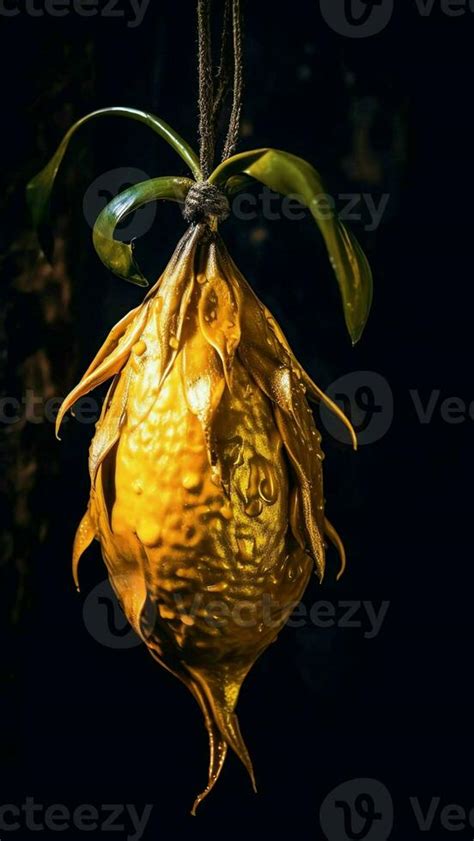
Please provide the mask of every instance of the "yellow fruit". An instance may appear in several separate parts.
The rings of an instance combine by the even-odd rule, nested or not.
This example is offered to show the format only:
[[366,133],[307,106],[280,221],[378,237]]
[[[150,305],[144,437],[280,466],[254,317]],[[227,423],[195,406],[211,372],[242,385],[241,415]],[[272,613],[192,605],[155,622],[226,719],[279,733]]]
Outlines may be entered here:
[[241,684],[258,656],[274,640],[306,588],[314,561],[321,580],[325,565],[324,534],[337,544],[344,562],[343,546],[324,515],[320,438],[305,393],[328,404],[350,428],[347,420],[300,368],[277,324],[235,267],[218,235],[210,236],[206,225],[195,225],[184,235],[162,277],[137,309],[131,312],[115,327],[81,381],[62,406],[57,422],[79,397],[114,376],[90,450],[91,493],[89,506],[76,534],[73,563],[76,581],[79,558],[95,536],[100,542],[110,580],[128,619],[158,661],[183,681],[200,705],[210,737],[209,783],[193,807],[209,792],[221,771],[228,745],[236,752],[254,780],[251,762],[234,713]]

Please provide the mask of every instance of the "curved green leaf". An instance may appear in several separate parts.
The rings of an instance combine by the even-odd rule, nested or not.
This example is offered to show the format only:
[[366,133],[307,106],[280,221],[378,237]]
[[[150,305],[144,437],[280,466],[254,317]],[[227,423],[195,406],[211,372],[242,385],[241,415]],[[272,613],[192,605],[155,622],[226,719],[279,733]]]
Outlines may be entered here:
[[126,216],[145,204],[160,199],[167,199],[179,202],[184,202],[187,192],[194,182],[190,179],[173,177],[160,177],[138,183],[119,194],[102,210],[97,219],[93,231],[93,241],[96,252],[105,266],[117,275],[131,282],[144,287],[148,286],[148,282],[135,262],[133,254],[133,243],[126,243],[114,239],[115,229]]
[[224,189],[228,198],[232,198],[246,188],[251,186],[256,183],[256,180],[250,176],[243,174],[237,174],[229,177],[225,183]]
[[272,149],[261,149],[235,155],[216,168],[209,180],[220,186],[225,185],[229,178],[234,178],[239,173],[244,173],[258,180],[271,189],[286,195],[293,195],[309,208],[322,233],[339,286],[342,298],[346,324],[353,343],[360,339],[369,315],[373,293],[372,273],[366,257],[353,234],[340,222],[333,207],[328,205],[328,198],[318,172],[305,160],[285,152]]
[[250,174],[249,169],[253,164],[258,162],[262,157],[275,150],[266,147],[259,149],[240,153],[229,158],[217,166],[209,178],[209,182],[221,187],[223,187],[231,177],[245,173]]
[[145,124],[162,137],[170,144],[186,163],[197,180],[202,180],[202,175],[198,158],[189,145],[166,123],[157,117],[147,112],[125,107],[114,107],[97,110],[78,120],[67,132],[53,156],[45,167],[35,176],[31,179],[27,186],[27,201],[35,228],[41,231],[48,219],[51,195],[57,173],[72,137],[83,124],[96,117],[107,116],[127,117]]

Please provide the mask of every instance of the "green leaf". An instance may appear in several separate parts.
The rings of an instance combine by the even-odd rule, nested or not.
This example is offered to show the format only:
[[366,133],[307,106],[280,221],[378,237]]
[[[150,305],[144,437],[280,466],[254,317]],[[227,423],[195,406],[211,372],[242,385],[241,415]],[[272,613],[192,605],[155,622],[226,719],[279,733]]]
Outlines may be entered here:
[[225,192],[228,198],[232,198],[241,191],[257,183],[255,179],[245,174],[239,174],[229,177],[225,184]]
[[122,107],[113,107],[98,110],[83,117],[70,128],[64,137],[55,153],[48,163],[27,185],[27,201],[34,225],[40,235],[44,235],[49,215],[51,195],[57,173],[70,141],[76,132],[83,124],[96,117],[105,116],[127,117],[145,124],[162,137],[170,144],[186,163],[197,180],[202,180],[202,174],[197,156],[188,144],[166,123],[155,116],[144,111]]
[[258,180],[269,188],[285,195],[292,195],[309,208],[323,236],[341,293],[346,324],[353,343],[359,340],[366,324],[372,303],[373,289],[372,273],[366,257],[353,234],[340,222],[333,207],[328,205],[328,198],[318,172],[306,161],[288,153],[272,149],[261,149],[235,155],[216,168],[209,181],[223,187],[229,178],[233,178],[232,187],[236,186],[235,176],[241,172]]
[[161,177],[138,183],[119,194],[102,210],[97,219],[93,231],[93,241],[96,252],[105,266],[117,275],[131,282],[144,287],[148,286],[148,282],[135,262],[133,254],[133,243],[126,243],[114,239],[114,233],[116,228],[125,217],[147,203],[161,199],[167,199],[179,202],[184,202],[187,192],[194,182],[190,179],[173,177]]
[[221,187],[225,186],[227,182],[231,177],[245,173],[250,174],[249,169],[253,164],[257,162],[264,156],[274,151],[269,148],[262,148],[260,149],[243,152],[229,158],[220,164],[209,177],[209,182]]

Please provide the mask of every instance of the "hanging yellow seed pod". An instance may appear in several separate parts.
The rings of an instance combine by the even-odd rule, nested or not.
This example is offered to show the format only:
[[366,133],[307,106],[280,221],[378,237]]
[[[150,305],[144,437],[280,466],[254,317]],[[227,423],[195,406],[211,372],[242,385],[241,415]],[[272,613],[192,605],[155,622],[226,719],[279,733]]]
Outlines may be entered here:
[[83,378],[63,404],[57,423],[76,400],[110,377],[115,376],[90,451],[91,498],[88,509],[79,527],[74,548],[74,575],[81,555],[95,536],[100,542],[111,582],[129,621],[154,656],[188,686],[202,708],[210,735],[212,756],[207,793],[220,771],[228,745],[235,750],[253,778],[252,766],[234,712],[240,688],[255,660],[276,636],[306,588],[314,560],[320,579],[325,567],[324,534],[335,535],[324,515],[320,437],[305,395],[309,383],[273,320],[233,264],[219,237],[208,241],[204,227],[197,224],[183,237],[166,271],[141,306],[115,328]]
[[[234,713],[241,685],[255,661],[276,636],[302,596],[314,565],[321,581],[325,571],[325,536],[337,546],[343,570],[346,559],[341,541],[324,514],[321,441],[307,398],[324,403],[346,424],[355,446],[355,434],[341,410],[319,389],[297,362],[278,324],[250,288],[230,258],[217,231],[217,223],[228,215],[230,198],[252,178],[284,194],[297,194],[313,215],[323,235],[340,288],[348,330],[354,342],[360,338],[371,304],[372,274],[359,245],[334,215],[329,216],[319,175],[307,162],[278,150],[262,149],[230,157],[204,181],[195,153],[167,124],[145,112],[115,107],[88,116],[111,114],[142,121],[167,139],[189,165],[196,181],[185,178],[155,178],[125,190],[101,212],[94,227],[93,242],[102,261],[115,273],[142,286],[148,285],[134,260],[132,246],[114,239],[114,232],[121,219],[148,201],[166,198],[184,203],[184,216],[191,223],[162,276],[143,301],[114,328],[80,382],[63,403],[57,421],[57,430],[66,411],[81,397],[105,381],[112,380],[90,449],[90,502],[74,538],[73,567],[77,585],[79,559],[95,537],[99,541],[110,580],[128,620],[156,660],[186,684],[202,710],[210,741],[209,780],[192,811],[216,783],[229,746],[240,757],[254,782],[252,764]],[[47,167],[29,183],[28,198],[36,225],[43,230],[53,184],[68,142],[85,117],[70,130]]]

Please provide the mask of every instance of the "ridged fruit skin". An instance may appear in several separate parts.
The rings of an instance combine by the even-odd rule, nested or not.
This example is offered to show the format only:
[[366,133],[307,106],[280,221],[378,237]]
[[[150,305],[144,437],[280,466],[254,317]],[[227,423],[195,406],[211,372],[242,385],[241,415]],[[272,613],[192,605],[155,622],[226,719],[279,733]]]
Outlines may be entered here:
[[321,442],[306,397],[307,390],[339,412],[301,369],[274,319],[254,294],[231,260],[220,238],[202,224],[188,229],[162,277],[137,309],[128,314],[113,330],[83,378],[64,403],[57,422],[79,397],[114,376],[90,450],[91,495],[88,509],[78,529],[72,554],[75,578],[80,557],[95,536],[100,542],[111,583],[131,624],[157,660],[186,684],[200,705],[210,737],[209,784],[195,802],[194,809],[213,786],[221,770],[228,745],[238,754],[254,780],[251,762],[234,713],[241,684],[258,656],[273,641],[304,593],[314,563],[321,579],[325,570],[324,533],[336,542],[344,560],[342,545],[324,515]]

